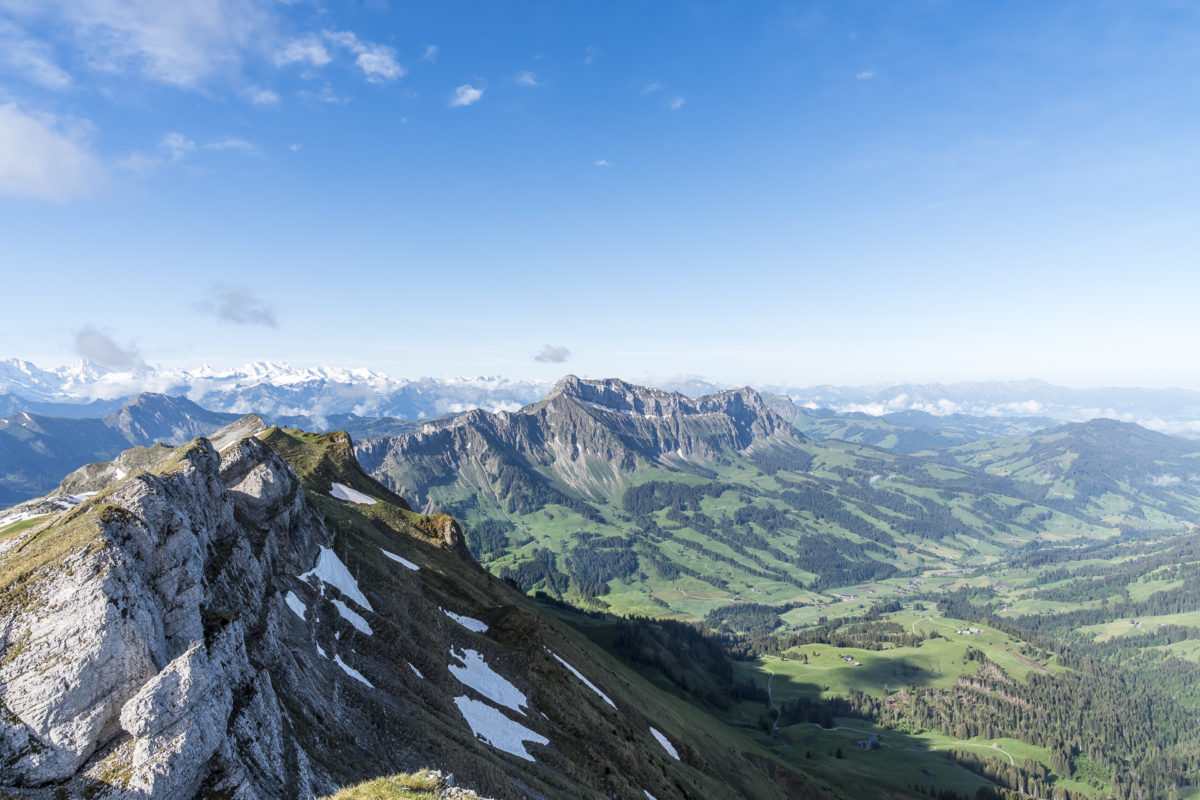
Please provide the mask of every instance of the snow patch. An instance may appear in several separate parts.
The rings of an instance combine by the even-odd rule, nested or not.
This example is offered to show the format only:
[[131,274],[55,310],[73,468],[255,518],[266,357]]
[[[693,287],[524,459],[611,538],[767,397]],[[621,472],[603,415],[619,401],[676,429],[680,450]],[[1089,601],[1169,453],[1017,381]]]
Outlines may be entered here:
[[357,504],[369,505],[373,505],[377,503],[375,499],[343,484],[334,482],[331,489],[330,494],[334,498]]
[[380,548],[384,555],[392,560],[401,564],[411,570],[419,570],[419,566],[412,562],[400,556],[390,552],[382,548]]
[[614,702],[594,684],[571,665],[555,653],[547,649],[546,651],[580,680],[589,688],[614,709],[617,708]]
[[449,671],[462,683],[474,689],[489,699],[519,713],[524,714],[522,707],[527,705],[526,696],[511,683],[489,667],[480,653],[467,648],[460,655],[451,648],[450,653],[453,658],[460,662],[462,666],[452,664],[448,666]]
[[285,596],[285,601],[294,613],[303,621],[306,619],[305,613],[306,611],[306,606],[293,591],[289,590]]
[[362,674],[345,663],[337,653],[334,657],[335,661],[347,675],[361,682],[371,688],[375,687]]
[[423,680],[424,679],[423,675],[411,662],[407,664],[412,671],[418,678]]
[[648,791],[643,789],[643,792],[647,800],[658,800],[655,796]]
[[314,569],[299,576],[300,580],[306,580],[311,576],[315,576],[321,581],[336,587],[345,595],[362,607],[373,612],[372,607],[360,590],[357,582],[343,563],[331,549],[321,547],[319,556]]
[[328,658],[326,651],[318,644],[315,645],[317,651],[320,656],[324,658]]
[[651,727],[650,730],[652,734],[659,743],[670,756],[676,760],[681,760],[676,749],[665,735],[655,728]]
[[441,608],[444,614],[470,630],[482,633],[488,631],[488,625],[483,622],[465,615],[460,615]]
[[373,632],[366,620],[360,615],[351,609],[343,602],[336,599],[332,601],[337,608],[341,616],[360,632],[371,635]]
[[474,735],[492,747],[530,761],[535,761],[525,748],[524,742],[528,741],[544,745],[549,744],[549,739],[509,719],[500,711],[487,704],[464,695],[455,698],[454,702],[470,727]]

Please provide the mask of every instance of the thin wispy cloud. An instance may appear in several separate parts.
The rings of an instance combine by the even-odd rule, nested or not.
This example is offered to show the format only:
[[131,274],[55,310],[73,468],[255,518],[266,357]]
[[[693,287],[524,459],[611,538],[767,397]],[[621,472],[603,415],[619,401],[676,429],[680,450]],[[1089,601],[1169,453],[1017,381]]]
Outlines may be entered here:
[[183,162],[201,151],[240,153],[246,155],[254,155],[259,153],[257,146],[242,138],[228,136],[200,144],[180,132],[168,132],[160,138],[156,150],[149,153],[137,151],[116,162],[119,168],[142,176],[146,176],[168,165]]
[[280,101],[280,96],[274,91],[255,86],[251,86],[244,90],[240,95],[247,101],[256,106],[265,107],[278,105]]
[[87,193],[99,183],[103,175],[103,167],[89,145],[91,129],[89,124],[54,115],[31,113],[14,103],[0,104],[0,195],[37,198],[61,201]]
[[437,45],[427,45],[424,50],[421,60],[432,63],[436,62],[437,55],[439,49]]
[[865,70],[857,73],[855,77],[859,80],[869,80],[875,77],[877,73],[875,70]]
[[604,53],[597,47],[589,46],[585,49],[584,64],[589,65],[593,64]]
[[680,96],[675,96],[668,102],[667,107],[673,111],[681,109],[686,102],[684,97]]
[[15,23],[26,26],[51,25],[81,55],[90,69],[115,74],[141,77],[151,81],[183,88],[195,88],[213,76],[238,70],[245,54],[275,31],[274,5],[263,0],[210,0],[187,2],[160,2],[156,0],[40,0],[36,2],[5,2],[5,10]]
[[257,297],[247,288],[230,284],[213,284],[209,289],[205,298],[194,304],[195,309],[223,321],[239,325],[258,325],[274,328],[279,327],[274,312],[264,301]]
[[542,83],[532,71],[523,71],[514,76],[514,81],[517,85],[525,87],[540,87]]
[[539,352],[534,355],[534,361],[541,363],[562,363],[568,360],[572,354],[570,350],[563,346],[546,344]]
[[449,107],[464,107],[472,105],[481,99],[484,91],[469,84],[463,84],[456,88],[449,102]]
[[53,51],[48,44],[31,36],[14,25],[0,21],[0,69],[4,68],[25,80],[44,88],[59,91],[70,88],[73,84],[73,78],[55,62]]
[[305,64],[315,67],[322,67],[332,62],[332,57],[322,41],[312,34],[308,34],[302,37],[292,39],[282,48],[275,53],[273,59],[276,66],[283,67],[298,64]]
[[124,347],[118,344],[109,334],[93,325],[89,324],[77,331],[74,338],[74,349],[77,355],[112,370],[121,371],[130,371],[144,366],[145,362],[137,352],[136,348],[131,345]]
[[235,151],[247,154],[256,154],[260,151],[254,144],[244,139],[235,137],[226,137],[203,145],[202,148],[206,150],[223,151]]
[[397,60],[395,50],[389,46],[361,41],[354,33],[346,31],[332,31],[326,30],[322,32],[328,40],[348,50],[356,56],[355,63],[362,71],[369,82],[378,83],[397,79],[406,74],[406,70]]
[[171,161],[178,161],[197,150],[196,142],[177,132],[169,132],[163,136],[160,142],[160,149]]
[[647,84],[641,91],[641,95],[645,96],[661,90],[663,87],[661,83],[657,81],[654,81]]
[[335,91],[330,83],[326,82],[321,89],[316,91],[308,90],[303,90],[297,93],[297,96],[304,100],[319,103],[333,105],[344,105],[349,103],[349,98]]
[[609,162],[605,159],[600,159],[594,162],[596,167],[609,167]]
[[303,145],[300,143],[293,143],[287,146],[289,150],[294,153],[298,152],[302,149]]

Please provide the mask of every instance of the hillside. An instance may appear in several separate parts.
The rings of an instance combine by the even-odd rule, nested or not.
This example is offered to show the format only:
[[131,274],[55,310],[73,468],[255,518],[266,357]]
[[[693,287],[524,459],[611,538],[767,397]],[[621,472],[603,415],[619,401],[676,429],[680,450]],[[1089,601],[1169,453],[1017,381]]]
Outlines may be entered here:
[[1191,518],[1200,501],[1200,444],[1151,431],[1134,424],[1106,419],[1098,419],[1083,423],[1071,423],[1025,437],[1007,438],[965,445],[947,452],[956,462],[1039,487],[1049,502],[1100,518],[1128,520],[1133,525],[1170,525],[1175,518]]
[[433,767],[455,775],[457,784],[495,798],[611,797],[712,798],[826,796],[826,792],[773,759],[763,748],[656,689],[474,563],[452,518],[422,515],[360,471],[345,433],[318,435],[271,427],[250,438],[193,440],[156,468],[123,477],[74,509],[0,530],[0,788],[21,797],[90,798],[311,797],[368,779]]
[[[913,579],[929,570],[961,570],[987,565],[1013,549],[1033,542],[1116,535],[1120,529],[1184,530],[1200,505],[1200,499],[1176,487],[1169,503],[1158,500],[1166,489],[1141,482],[1123,484],[1120,496],[1128,508],[1158,508],[1150,516],[1115,515],[1059,498],[1031,476],[984,466],[984,458],[1040,441],[1037,437],[978,441],[947,456],[916,458],[879,448],[802,436],[754,390],[727,391],[695,399],[615,381],[583,381],[569,376],[543,401],[512,413],[473,412],[425,426],[420,433],[365,441],[356,449],[365,469],[425,510],[443,509],[464,520],[472,549],[489,569],[530,589],[623,612],[698,618],[725,604],[750,601],[814,608],[836,600],[832,595],[903,594]],[[1113,460],[1139,459],[1137,437],[1111,443]],[[1169,453],[1185,453],[1188,443],[1143,431]]]
[[159,442],[176,445],[200,435],[208,434],[237,419],[241,415],[212,412],[182,397],[142,393],[102,418],[59,417],[21,412],[0,420],[0,506],[6,506],[44,494],[55,488],[65,474],[88,463],[107,462],[131,446],[148,446]]

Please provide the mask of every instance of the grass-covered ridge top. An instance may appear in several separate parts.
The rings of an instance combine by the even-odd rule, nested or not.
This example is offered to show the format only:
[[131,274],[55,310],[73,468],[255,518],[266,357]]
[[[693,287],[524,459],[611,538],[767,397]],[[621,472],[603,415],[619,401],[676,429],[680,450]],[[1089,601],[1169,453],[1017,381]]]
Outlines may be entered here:
[[453,791],[449,781],[440,771],[422,770],[414,773],[405,773],[373,779],[353,786],[343,788],[334,794],[320,800],[439,800],[446,797],[455,797],[464,799],[479,797],[474,792],[459,790],[449,795],[448,790]]

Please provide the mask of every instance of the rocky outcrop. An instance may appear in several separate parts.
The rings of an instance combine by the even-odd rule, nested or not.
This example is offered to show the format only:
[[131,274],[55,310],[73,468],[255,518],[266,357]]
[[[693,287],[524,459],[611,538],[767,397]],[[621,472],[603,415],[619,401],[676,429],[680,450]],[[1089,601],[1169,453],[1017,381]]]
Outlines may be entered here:
[[[32,574],[22,582],[18,595],[10,585],[0,629],[5,651],[0,696],[9,715],[0,733],[1,783],[30,787],[85,781],[80,769],[104,749],[130,743],[115,752],[121,784],[112,786],[112,796],[190,798],[199,778],[211,771],[222,747],[233,760],[221,769],[246,772],[245,757],[225,745],[236,694],[245,694],[266,716],[260,727],[270,728],[271,705],[264,703],[256,664],[280,643],[267,636],[254,642],[255,659],[246,646],[247,625],[260,629],[269,616],[272,573],[281,568],[300,573],[304,554],[331,537],[309,506],[288,466],[256,439],[246,439],[232,447],[224,462],[204,439],[179,454],[167,474],[139,473],[59,522],[58,537],[82,528],[93,545],[72,554],[62,563],[38,563],[38,549],[8,554],[5,562],[24,557]],[[257,527],[257,542],[251,542],[247,522]],[[282,754],[260,752],[278,761]]]
[[725,391],[695,399],[677,393],[633,385],[616,379],[586,381],[570,375],[559,381],[546,398],[515,413],[472,411],[448,420],[429,423],[420,433],[364,441],[356,447],[358,459],[369,472],[424,508],[431,509],[430,489],[458,481],[493,485],[501,495],[512,483],[511,474],[522,474],[522,480],[545,485],[528,490],[538,496],[566,489],[597,499],[622,482],[623,476],[641,465],[660,464],[670,468],[702,470],[713,458],[798,442],[802,437],[751,388]]

